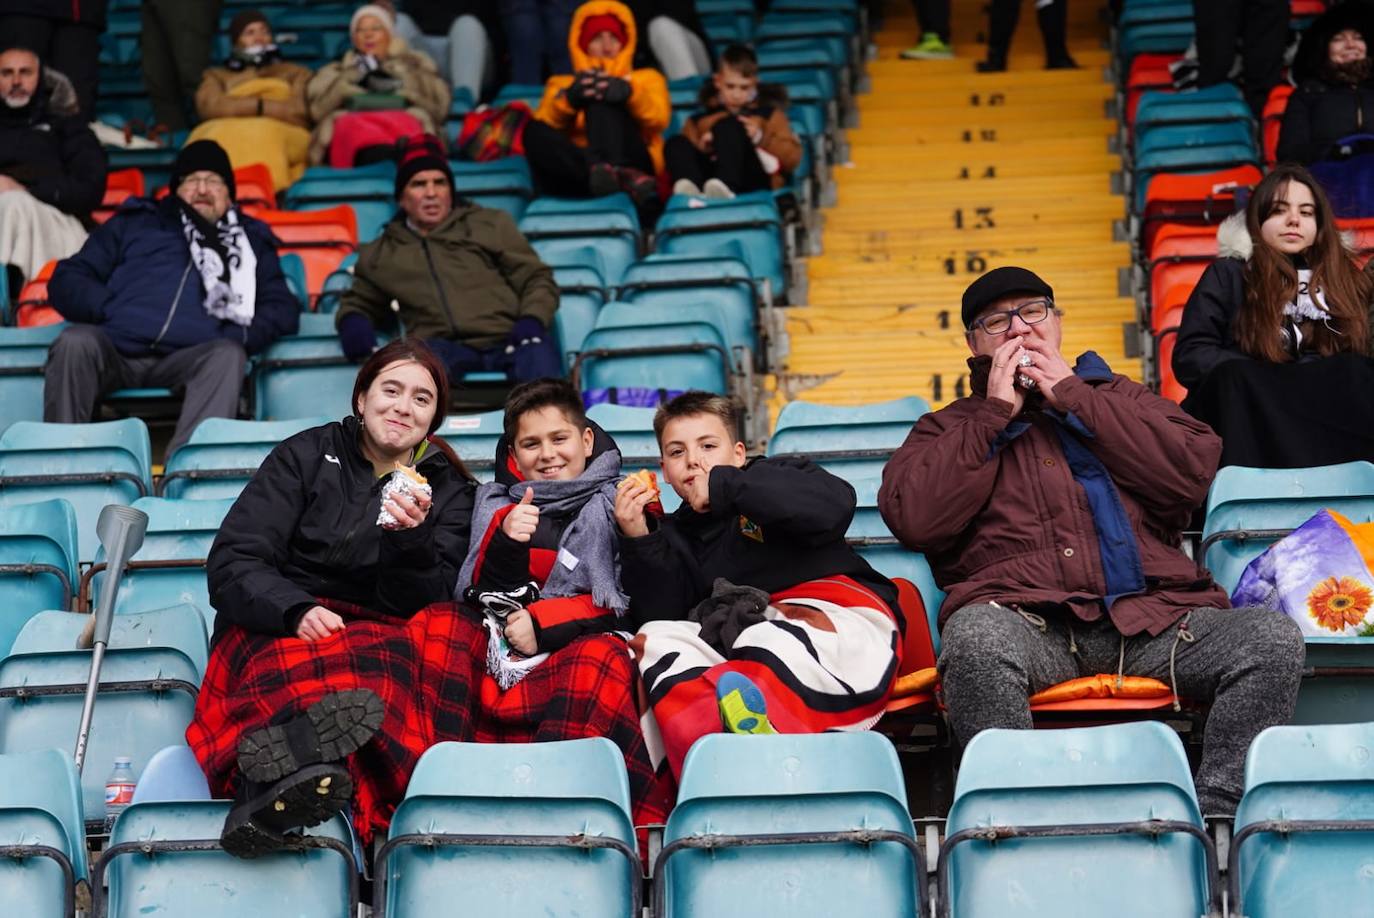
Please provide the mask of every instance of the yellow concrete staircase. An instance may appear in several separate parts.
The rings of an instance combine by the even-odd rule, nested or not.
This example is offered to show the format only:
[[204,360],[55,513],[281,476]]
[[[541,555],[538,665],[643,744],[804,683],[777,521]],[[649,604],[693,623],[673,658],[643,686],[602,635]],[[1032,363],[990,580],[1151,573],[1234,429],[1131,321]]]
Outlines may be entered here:
[[868,64],[873,90],[859,98],[860,125],[848,131],[851,164],[835,168],[839,203],[824,213],[823,253],[808,260],[808,304],[787,310],[790,353],[773,408],[792,397],[840,405],[918,394],[937,406],[965,393],[967,352],[958,316],[961,292],[975,276],[998,265],[1019,264],[1039,272],[1053,287],[1066,316],[1065,353],[1095,349],[1117,370],[1139,378],[1140,362],[1124,358],[1123,324],[1133,319],[1133,301],[1118,294],[1118,269],[1129,264],[1129,246],[1112,238],[1113,220],[1123,216],[1123,199],[1109,188],[1121,160],[1107,148],[1117,125],[1107,109],[1114,91],[1103,75],[1108,59],[1096,3],[1070,3],[1070,48],[1082,70],[1046,72],[1033,6],[1026,2],[1007,73],[979,75],[973,68],[985,48],[973,40],[986,29],[982,0],[954,0],[954,61],[904,61],[897,54],[918,39],[909,0],[889,0],[876,42],[879,56]]

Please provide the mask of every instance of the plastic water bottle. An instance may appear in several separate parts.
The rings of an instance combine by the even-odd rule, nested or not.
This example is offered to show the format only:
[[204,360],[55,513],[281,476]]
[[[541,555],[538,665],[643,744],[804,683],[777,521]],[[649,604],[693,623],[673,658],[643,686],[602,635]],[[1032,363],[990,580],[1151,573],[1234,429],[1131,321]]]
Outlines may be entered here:
[[111,829],[117,816],[132,802],[136,783],[131,767],[131,757],[120,756],[114,759],[114,767],[106,782],[105,795],[106,826],[107,832]]

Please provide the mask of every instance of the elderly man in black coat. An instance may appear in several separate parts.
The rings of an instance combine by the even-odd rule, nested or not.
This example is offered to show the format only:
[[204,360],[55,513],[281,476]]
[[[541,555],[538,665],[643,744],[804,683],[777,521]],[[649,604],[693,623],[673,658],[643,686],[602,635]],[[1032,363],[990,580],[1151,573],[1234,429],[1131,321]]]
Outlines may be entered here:
[[38,55],[21,47],[0,51],[0,263],[14,266],[23,278],[33,277],[46,262],[75,254],[87,236],[83,223],[103,198],[107,167],[104,151],[78,111],[76,96],[69,81],[59,72],[44,68]]

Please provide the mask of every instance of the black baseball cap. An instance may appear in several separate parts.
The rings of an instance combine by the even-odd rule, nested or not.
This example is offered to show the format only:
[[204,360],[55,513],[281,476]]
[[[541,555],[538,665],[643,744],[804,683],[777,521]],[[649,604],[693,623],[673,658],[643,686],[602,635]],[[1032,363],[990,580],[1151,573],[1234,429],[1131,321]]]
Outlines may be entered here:
[[1004,298],[1014,294],[1030,294],[1053,299],[1053,289],[1033,271],[1020,267],[1006,266],[993,269],[972,282],[965,291],[962,300],[961,318],[965,329],[971,328],[973,321],[989,306]]

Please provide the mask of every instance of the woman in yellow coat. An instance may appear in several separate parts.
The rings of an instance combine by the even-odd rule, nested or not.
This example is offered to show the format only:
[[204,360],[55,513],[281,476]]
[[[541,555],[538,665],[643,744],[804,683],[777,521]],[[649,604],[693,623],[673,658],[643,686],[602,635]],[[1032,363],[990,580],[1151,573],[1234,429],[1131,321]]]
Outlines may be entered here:
[[207,69],[194,99],[201,122],[187,140],[213,139],[225,149],[235,169],[260,162],[268,167],[276,190],[284,189],[304,172],[310,138],[305,89],[311,74],[307,68],[282,60],[266,17],[259,11],[247,10],[232,18],[229,29],[232,51],[224,65]]
[[626,190],[642,211],[658,201],[657,174],[663,171],[662,134],[671,118],[671,102],[664,76],[654,69],[632,69],[637,39],[635,20],[628,7],[615,0],[592,0],[578,8],[570,26],[569,47],[574,73],[550,77],[534,120],[527,125],[523,138],[526,155],[537,185],[543,193],[572,197],[595,197]]

